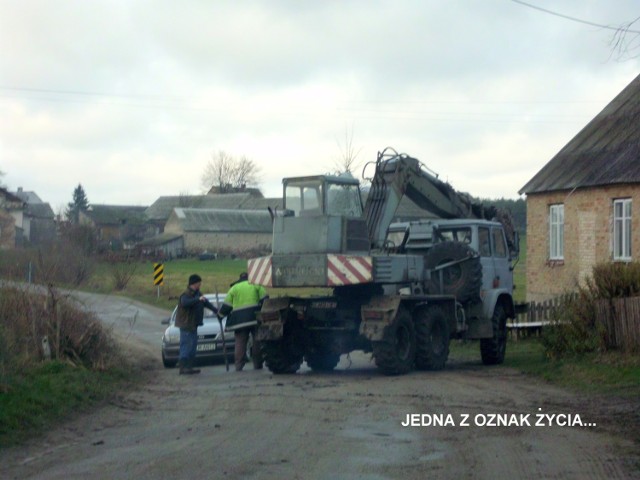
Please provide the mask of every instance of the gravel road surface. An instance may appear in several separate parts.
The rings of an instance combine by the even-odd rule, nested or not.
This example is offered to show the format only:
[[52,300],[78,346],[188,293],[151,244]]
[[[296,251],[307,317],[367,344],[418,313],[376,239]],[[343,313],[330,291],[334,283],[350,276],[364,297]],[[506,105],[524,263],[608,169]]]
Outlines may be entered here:
[[504,367],[483,367],[479,361],[451,361],[442,372],[415,372],[391,378],[379,374],[369,356],[361,353],[343,356],[336,372],[319,374],[304,368],[296,375],[276,376],[267,371],[226,372],[223,364],[204,366],[201,375],[179,376],[175,369],[163,370],[160,359],[161,321],[169,312],[117,297],[77,294],[80,300],[120,333],[128,349],[151,370],[153,380],[135,391],[123,393],[92,413],[84,414],[25,445],[0,451],[0,479],[161,479],[433,479],[617,479],[640,478],[640,459],[638,455],[638,401],[587,397],[557,388]]

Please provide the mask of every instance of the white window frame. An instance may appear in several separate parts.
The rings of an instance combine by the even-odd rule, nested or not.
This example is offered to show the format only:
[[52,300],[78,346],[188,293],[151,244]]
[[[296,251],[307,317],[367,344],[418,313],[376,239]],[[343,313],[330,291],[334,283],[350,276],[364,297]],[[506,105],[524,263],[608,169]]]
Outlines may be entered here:
[[564,260],[564,204],[555,204],[549,206],[549,256],[550,260]]
[[616,261],[628,261],[632,260],[632,242],[631,238],[632,234],[632,198],[624,198],[613,200],[613,259]]

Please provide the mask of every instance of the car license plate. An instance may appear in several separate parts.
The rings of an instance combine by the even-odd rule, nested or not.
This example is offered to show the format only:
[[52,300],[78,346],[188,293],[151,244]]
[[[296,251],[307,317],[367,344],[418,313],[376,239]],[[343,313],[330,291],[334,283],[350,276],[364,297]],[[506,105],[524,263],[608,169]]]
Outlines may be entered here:
[[200,344],[198,345],[197,346],[197,351],[211,351],[216,349],[216,345],[214,344]]

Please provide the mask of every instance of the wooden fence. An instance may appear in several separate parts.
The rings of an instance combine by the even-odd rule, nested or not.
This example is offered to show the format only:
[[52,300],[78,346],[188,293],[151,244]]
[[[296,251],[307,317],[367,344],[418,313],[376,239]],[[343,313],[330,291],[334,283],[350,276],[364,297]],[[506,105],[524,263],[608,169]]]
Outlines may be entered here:
[[618,298],[610,300],[600,300],[596,303],[597,319],[602,324],[605,335],[605,344],[607,348],[617,348],[623,351],[631,352],[635,351],[640,353],[640,297],[629,297],[625,298]]
[[529,302],[521,313],[517,313],[515,319],[507,323],[508,328],[516,339],[520,336],[531,334],[538,335],[543,327],[553,322],[558,317],[554,314],[562,302],[567,297],[558,297],[540,302]]
[[[640,297],[629,297],[609,300],[600,300],[596,302],[596,321],[602,325],[605,336],[605,347],[630,352],[640,352]],[[562,321],[556,314],[556,310],[567,297],[563,296],[541,302],[531,302],[527,304],[526,312],[518,313],[514,319],[506,324],[516,339],[524,334],[539,334],[543,327],[557,321]]]

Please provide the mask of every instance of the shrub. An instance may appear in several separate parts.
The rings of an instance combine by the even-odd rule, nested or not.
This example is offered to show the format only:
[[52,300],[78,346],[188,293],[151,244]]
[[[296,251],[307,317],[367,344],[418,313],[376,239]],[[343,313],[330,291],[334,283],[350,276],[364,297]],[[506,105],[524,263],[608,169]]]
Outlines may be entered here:
[[556,358],[568,355],[578,355],[603,349],[603,333],[596,319],[595,301],[587,289],[581,287],[575,295],[567,295],[562,298],[560,305],[555,312],[552,324],[544,329],[541,340],[547,356]]
[[[4,319],[0,333],[0,375],[18,367],[33,364],[47,358],[65,361],[95,369],[106,369],[119,358],[119,352],[112,335],[93,314],[80,309],[73,301],[52,287],[45,293],[32,287],[5,287],[0,289],[0,318]],[[44,337],[48,340],[48,348],[43,342]]]
[[0,276],[6,279],[12,279],[18,281],[30,281],[34,283],[65,285],[75,287],[84,283],[91,275],[95,268],[95,262],[92,258],[76,248],[72,244],[54,243],[38,249],[4,251],[0,263]]
[[137,259],[127,253],[122,255],[118,255],[114,253],[106,255],[105,259],[108,264],[111,277],[113,281],[113,286],[116,291],[122,291],[126,289],[130,281],[135,274],[140,264]]
[[596,265],[592,271],[592,276],[586,279],[584,286],[579,287],[575,295],[566,295],[556,313],[553,324],[544,330],[542,340],[547,355],[551,357],[558,357],[606,350],[606,336],[604,323],[598,317],[596,304],[599,300],[635,296],[640,295],[640,263],[636,262],[629,263],[613,263]]
[[603,299],[608,299],[637,296],[640,295],[640,263],[636,262],[622,263],[600,264],[594,267],[592,277],[587,278],[586,287],[594,298]]

